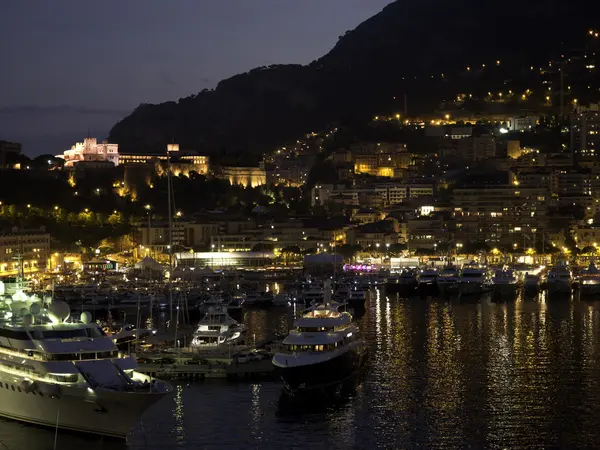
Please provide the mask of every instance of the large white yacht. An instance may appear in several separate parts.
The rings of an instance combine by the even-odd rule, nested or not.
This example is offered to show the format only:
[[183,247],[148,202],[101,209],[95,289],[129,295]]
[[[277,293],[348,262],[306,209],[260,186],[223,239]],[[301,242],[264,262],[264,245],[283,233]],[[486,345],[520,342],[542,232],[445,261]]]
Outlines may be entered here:
[[231,344],[235,343],[241,339],[246,329],[245,325],[239,323],[229,316],[226,305],[225,306],[211,307],[198,324],[198,328],[194,333],[191,345],[195,347],[215,347],[224,344]]
[[567,264],[561,263],[549,270],[546,280],[546,288],[549,295],[569,294],[571,293],[573,280],[572,272]]
[[112,339],[95,323],[91,323],[91,314],[83,311],[80,321],[68,321],[70,310],[66,303],[58,300],[45,302],[38,297],[29,296],[21,290],[10,296],[0,297],[0,416],[34,424],[120,438],[124,439],[143,411],[173,389],[167,384],[135,371],[137,364],[133,357],[120,353]]
[[289,394],[314,390],[327,392],[331,387],[335,389],[351,378],[365,365],[367,356],[367,347],[364,341],[360,338],[358,326],[352,322],[352,316],[347,312],[339,312],[337,307],[329,303],[325,303],[311,309],[295,323],[295,327],[284,340],[282,350],[274,355],[273,364],[284,382],[285,391]]
[[594,262],[591,262],[587,268],[581,271],[579,278],[580,286],[580,296],[586,297],[587,296],[595,296],[600,295],[600,269],[596,266]]

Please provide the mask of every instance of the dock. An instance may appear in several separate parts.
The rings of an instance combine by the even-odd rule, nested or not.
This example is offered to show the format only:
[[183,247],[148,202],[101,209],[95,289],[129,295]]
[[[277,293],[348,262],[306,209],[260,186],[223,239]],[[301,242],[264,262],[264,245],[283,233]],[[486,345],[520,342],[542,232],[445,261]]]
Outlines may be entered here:
[[137,371],[156,378],[165,379],[176,379],[197,380],[212,379],[241,380],[274,379],[274,368],[270,359],[265,359],[258,361],[251,361],[240,363],[231,359],[229,362],[219,361],[208,361],[205,363],[182,363],[178,362],[171,364],[147,363],[139,363]]

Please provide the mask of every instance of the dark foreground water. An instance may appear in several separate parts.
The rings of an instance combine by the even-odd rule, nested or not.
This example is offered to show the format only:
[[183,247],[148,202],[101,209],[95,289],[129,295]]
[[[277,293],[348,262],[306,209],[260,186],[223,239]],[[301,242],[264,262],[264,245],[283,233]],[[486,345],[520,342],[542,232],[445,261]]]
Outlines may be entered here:
[[[370,372],[355,394],[341,403],[317,410],[283,407],[280,401],[281,385],[272,382],[248,383],[206,382],[177,384],[174,395],[161,401],[145,414],[139,427],[132,432],[127,445],[60,433],[56,449],[201,449],[308,448],[312,449],[441,448],[591,448],[600,446],[600,303],[581,302],[577,299],[522,301],[506,304],[495,304],[485,297],[479,302],[470,303],[436,300],[387,298],[374,292],[359,323],[371,346]],[[19,450],[53,449],[55,432],[0,420],[0,449]],[[271,331],[284,332],[292,322],[292,309],[247,312],[245,319],[259,340]]]

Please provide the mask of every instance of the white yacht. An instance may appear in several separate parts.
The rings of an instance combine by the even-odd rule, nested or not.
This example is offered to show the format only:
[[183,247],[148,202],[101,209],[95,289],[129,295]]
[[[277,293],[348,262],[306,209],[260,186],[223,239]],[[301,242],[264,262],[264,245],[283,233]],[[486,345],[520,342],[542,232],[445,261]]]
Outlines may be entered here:
[[519,286],[519,281],[513,269],[505,268],[496,270],[491,280],[493,294],[504,299],[516,298]]
[[120,353],[112,339],[106,335],[97,324],[91,322],[91,314],[83,311],[80,321],[67,321],[70,314],[69,306],[65,302],[56,301],[46,304],[38,298],[18,291],[11,297],[3,298],[0,302],[0,416],[34,424],[120,438],[124,439],[143,411],[173,390],[168,384],[136,372],[137,363],[133,357]]
[[489,277],[487,267],[475,263],[471,263],[468,265],[463,267],[457,285],[459,294],[466,295],[476,295],[481,294],[490,290],[491,281]]
[[580,296],[586,297],[589,296],[595,296],[600,295],[600,269],[596,266],[594,262],[591,262],[587,268],[583,270],[580,274],[579,280],[580,284]]
[[283,341],[283,349],[274,355],[273,364],[284,383],[285,392],[292,395],[302,392],[311,391],[326,392],[331,388],[335,389],[351,378],[365,365],[367,357],[367,347],[365,342],[360,338],[358,326],[352,322],[352,316],[346,312],[339,312],[337,308],[329,303],[325,303],[309,310],[303,317],[296,321],[295,327]]
[[226,305],[217,307],[211,307],[203,318],[198,324],[198,329],[194,332],[191,344],[194,347],[215,347],[225,344],[231,344],[235,343],[241,339],[246,329],[245,325],[239,323],[229,316]]
[[549,295],[566,294],[570,294],[572,289],[573,277],[570,268],[565,264],[559,264],[550,270],[546,278],[546,288]]
[[459,272],[457,268],[453,266],[447,266],[442,270],[438,273],[438,277],[436,279],[436,284],[438,288],[440,295],[447,295],[456,292],[457,286],[460,276]]

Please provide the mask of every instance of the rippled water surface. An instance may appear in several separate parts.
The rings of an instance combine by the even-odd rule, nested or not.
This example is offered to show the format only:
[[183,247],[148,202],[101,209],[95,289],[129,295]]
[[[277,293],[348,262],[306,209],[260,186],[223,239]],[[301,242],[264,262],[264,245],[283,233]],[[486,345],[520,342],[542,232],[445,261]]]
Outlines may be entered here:
[[[58,434],[57,449],[99,449],[128,448],[136,450],[175,448],[181,449],[264,448],[323,448],[336,449],[359,448],[590,448],[600,446],[600,303],[585,303],[575,299],[523,301],[497,305],[486,298],[471,303],[437,300],[388,298],[376,292],[372,293],[363,316],[358,320],[371,348],[370,369],[364,382],[353,396],[338,404],[318,409],[294,408],[280,401],[281,385],[272,382],[250,383],[229,383],[217,381],[177,384],[173,396],[165,399],[146,412],[140,425],[132,433],[126,445],[65,434]],[[53,449],[55,432],[0,420],[0,448],[14,450]],[[284,333],[293,322],[292,309],[247,312],[244,319],[259,340],[273,332]]]

